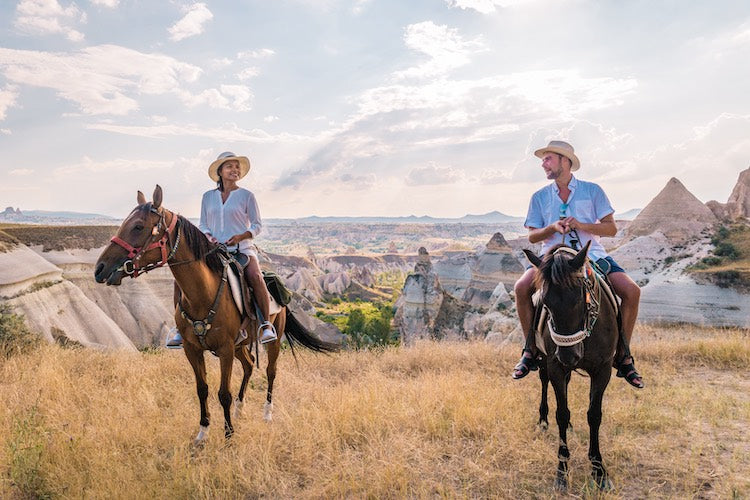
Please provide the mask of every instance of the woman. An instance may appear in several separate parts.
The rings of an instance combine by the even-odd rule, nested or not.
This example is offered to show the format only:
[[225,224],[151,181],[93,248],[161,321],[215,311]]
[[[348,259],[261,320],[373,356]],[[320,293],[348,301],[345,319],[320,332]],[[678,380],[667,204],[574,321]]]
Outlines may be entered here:
[[[249,172],[251,167],[249,159],[244,156],[237,156],[231,152],[223,152],[208,168],[208,176],[217,183],[217,188],[207,191],[202,198],[200,223],[199,227],[212,243],[224,243],[230,252],[240,252],[248,257],[248,263],[244,270],[246,280],[252,288],[262,316],[259,341],[263,344],[276,340],[277,335],[273,326],[269,321],[269,295],[260,268],[257,251],[251,241],[260,233],[262,225],[258,207],[254,194],[236,184]],[[178,331],[174,338],[167,343],[167,347],[179,347],[183,341]],[[178,289],[174,293],[178,301]]]

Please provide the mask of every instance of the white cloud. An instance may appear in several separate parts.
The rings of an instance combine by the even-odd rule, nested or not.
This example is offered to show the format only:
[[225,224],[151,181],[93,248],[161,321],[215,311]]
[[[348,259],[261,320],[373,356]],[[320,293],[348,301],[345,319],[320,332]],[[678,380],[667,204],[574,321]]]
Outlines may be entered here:
[[85,23],[86,19],[85,13],[81,12],[73,2],[65,8],[56,0],[21,0],[16,7],[16,17],[14,21],[14,26],[21,31],[34,35],[61,34],[73,42],[81,42],[85,36],[70,25],[77,22]]
[[179,41],[200,34],[204,32],[204,25],[213,18],[213,14],[208,8],[205,3],[196,3],[187,8],[185,16],[168,29],[171,41]]
[[457,29],[449,28],[445,25],[436,25],[431,20],[407,26],[404,36],[405,45],[415,51],[423,53],[429,56],[429,60],[417,66],[395,73],[396,78],[421,78],[432,77],[444,74],[451,70],[471,62],[468,55],[483,48],[483,44],[479,40],[466,41],[459,35]]
[[206,90],[196,96],[181,88],[184,84],[196,82],[201,73],[201,68],[160,54],[146,54],[119,46],[103,45],[90,47],[76,53],[56,53],[14,50],[0,47],[0,70],[8,80],[17,84],[52,89],[65,99],[77,104],[84,113],[93,115],[100,114],[123,115],[139,109],[136,99],[140,94],[153,95],[174,94],[190,105],[212,102],[206,95],[216,94],[219,101],[225,100],[219,107],[232,105],[247,106],[249,97],[235,88],[228,88],[225,92],[231,100],[217,89]]
[[90,0],[92,4],[97,5],[98,5],[110,8],[115,8],[119,5],[119,0]]
[[0,121],[5,120],[8,109],[14,106],[19,95],[17,87],[13,86],[9,86],[4,89],[0,89]]
[[536,0],[445,0],[449,7],[454,8],[460,8],[465,10],[470,9],[475,10],[483,14],[489,14],[494,13],[497,9],[497,7],[505,8],[532,2]]
[[459,169],[455,169],[451,167],[439,167],[432,161],[428,166],[422,167],[417,167],[410,170],[405,179],[405,183],[410,186],[428,185],[451,184],[463,181],[466,175],[464,171]]
[[32,175],[35,171],[36,170],[25,168],[22,168],[18,169],[14,169],[9,171],[8,174],[14,176],[22,177]]
[[237,78],[242,81],[248,80],[258,76],[260,72],[259,68],[255,67],[247,67],[241,71],[237,74]]
[[275,55],[275,51],[271,49],[264,48],[258,50],[239,52],[237,55],[237,59],[256,59],[267,58]]
[[279,117],[274,115],[269,115],[263,118],[263,121],[267,123],[271,123],[279,120]]

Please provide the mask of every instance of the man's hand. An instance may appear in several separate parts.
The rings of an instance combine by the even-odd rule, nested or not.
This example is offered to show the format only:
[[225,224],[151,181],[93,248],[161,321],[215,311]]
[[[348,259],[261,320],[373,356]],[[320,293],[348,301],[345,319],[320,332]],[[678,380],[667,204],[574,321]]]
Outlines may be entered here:
[[218,244],[219,243],[217,239],[212,235],[208,234],[206,234],[206,239],[207,237],[208,241],[214,244]]
[[565,234],[570,230],[565,222],[568,219],[563,219],[561,220],[555,221],[554,223],[550,225],[550,227],[555,230],[554,231],[564,235]]
[[571,216],[566,218],[561,221],[566,228],[567,228],[566,232],[579,229],[581,227],[581,223]]

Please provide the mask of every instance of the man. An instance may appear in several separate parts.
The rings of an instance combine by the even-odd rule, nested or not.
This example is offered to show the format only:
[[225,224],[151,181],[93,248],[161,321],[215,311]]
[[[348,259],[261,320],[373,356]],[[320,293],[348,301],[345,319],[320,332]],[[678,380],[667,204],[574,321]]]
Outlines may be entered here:
[[[605,270],[615,292],[621,299],[622,332],[627,347],[629,346],[638,312],[640,293],[639,287],[606,252],[599,241],[599,237],[616,235],[617,230],[613,215],[614,211],[604,191],[596,184],[579,180],[571,173],[580,169],[580,162],[569,143],[561,141],[551,141],[547,147],[535,151],[535,156],[542,158],[542,166],[548,179],[554,182],[533,194],[525,223],[529,231],[528,238],[531,243],[543,242],[542,254],[557,244],[577,240],[578,249],[591,240],[588,256]],[[533,350],[534,334],[531,330],[534,312],[532,304],[534,268],[529,268],[515,284],[516,305],[524,336],[526,340],[521,359],[514,369],[512,378],[520,379],[537,368]],[[635,369],[633,357],[626,350],[616,354],[617,374],[636,388],[645,387],[642,378]]]

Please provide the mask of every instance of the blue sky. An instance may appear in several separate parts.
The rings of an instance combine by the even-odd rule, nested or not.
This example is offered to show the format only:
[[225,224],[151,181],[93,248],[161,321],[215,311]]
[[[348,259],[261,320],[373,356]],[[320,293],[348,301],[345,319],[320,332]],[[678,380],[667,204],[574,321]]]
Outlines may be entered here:
[[678,177],[699,199],[726,202],[740,172],[750,166],[750,1],[424,0],[237,0],[193,2],[178,0],[11,0],[0,2],[0,208],[82,211],[122,217],[134,206],[137,188],[149,195],[157,182],[165,189],[165,206],[191,217],[198,216],[201,193],[213,186],[205,170],[218,153],[228,150],[249,156],[254,167],[241,184],[256,193],[263,217],[298,217],[310,215],[426,215],[450,217],[495,211],[524,216],[531,193],[547,182],[533,151],[554,138],[568,139],[574,145],[583,165],[577,176],[603,185],[618,213],[645,206],[672,177]]

